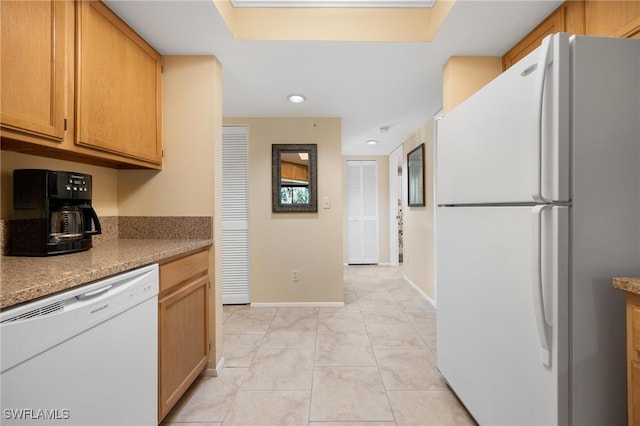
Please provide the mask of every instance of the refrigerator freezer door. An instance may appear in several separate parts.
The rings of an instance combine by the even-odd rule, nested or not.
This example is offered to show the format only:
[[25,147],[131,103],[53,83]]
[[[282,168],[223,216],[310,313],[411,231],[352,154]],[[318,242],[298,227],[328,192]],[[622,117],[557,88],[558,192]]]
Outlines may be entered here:
[[438,122],[436,201],[437,205],[503,203],[521,203],[561,201],[569,200],[569,77],[569,46],[566,34],[561,33],[546,39],[544,44],[450,112]]
[[[511,207],[440,207],[437,212],[436,275],[438,302],[437,342],[439,370],[479,424],[496,425],[560,425],[568,423],[568,325],[566,308],[558,309],[567,304],[568,207],[537,207],[515,206]],[[540,357],[544,353],[538,318],[548,334],[548,360]],[[534,280],[533,268],[539,268],[541,281]],[[534,296],[537,291],[541,297],[537,304]],[[541,238],[538,245],[536,235]]]

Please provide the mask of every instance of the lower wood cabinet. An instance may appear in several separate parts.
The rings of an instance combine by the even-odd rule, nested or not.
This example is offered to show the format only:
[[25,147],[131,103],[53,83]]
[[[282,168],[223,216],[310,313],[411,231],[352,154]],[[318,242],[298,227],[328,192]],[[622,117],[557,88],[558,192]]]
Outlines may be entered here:
[[633,426],[640,426],[640,295],[628,292],[626,294],[626,316],[627,338],[627,389],[628,411],[628,425]]
[[158,374],[158,423],[162,420],[208,364],[209,350],[208,316],[209,290],[208,265],[209,253],[207,249],[160,265],[160,287],[158,317],[159,347]]

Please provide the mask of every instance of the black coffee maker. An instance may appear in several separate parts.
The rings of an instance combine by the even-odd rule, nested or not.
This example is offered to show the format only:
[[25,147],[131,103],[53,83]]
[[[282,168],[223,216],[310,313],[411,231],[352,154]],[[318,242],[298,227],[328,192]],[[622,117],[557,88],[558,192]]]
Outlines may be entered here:
[[91,205],[92,193],[92,175],[73,172],[36,169],[18,169],[13,172],[14,219],[11,223],[10,240],[10,254],[22,256],[45,256],[71,253],[90,249],[92,245],[92,235],[101,234],[101,227],[96,213]]

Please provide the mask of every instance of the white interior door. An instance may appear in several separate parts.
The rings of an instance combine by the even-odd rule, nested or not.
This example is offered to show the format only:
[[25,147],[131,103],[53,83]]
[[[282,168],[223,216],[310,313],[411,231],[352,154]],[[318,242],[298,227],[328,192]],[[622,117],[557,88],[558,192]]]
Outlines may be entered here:
[[378,169],[377,160],[369,161],[348,160],[347,165],[347,223],[348,245],[348,264],[377,264],[379,260],[378,247],[378,187],[377,183],[378,177]]
[[249,243],[249,214],[248,191],[248,126],[242,125],[224,125],[222,133],[222,268],[223,304],[243,304],[250,303]]

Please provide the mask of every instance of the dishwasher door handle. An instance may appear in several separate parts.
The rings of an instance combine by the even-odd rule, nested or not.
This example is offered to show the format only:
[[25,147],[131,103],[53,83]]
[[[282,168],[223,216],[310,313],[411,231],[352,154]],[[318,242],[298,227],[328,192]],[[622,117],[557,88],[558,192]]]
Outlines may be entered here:
[[95,290],[90,291],[86,293],[77,296],[75,297],[79,300],[86,300],[97,296],[111,289],[114,286],[111,284],[108,285]]

